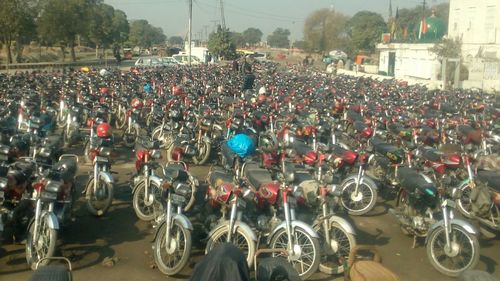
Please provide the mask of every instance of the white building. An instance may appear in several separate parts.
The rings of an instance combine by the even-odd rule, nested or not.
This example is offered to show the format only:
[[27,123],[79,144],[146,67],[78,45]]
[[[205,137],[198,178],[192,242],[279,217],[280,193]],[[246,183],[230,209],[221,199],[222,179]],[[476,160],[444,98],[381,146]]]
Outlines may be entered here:
[[467,60],[477,57],[488,58],[500,58],[500,0],[450,0],[450,4],[448,34],[448,38],[462,38],[462,43],[463,57]]

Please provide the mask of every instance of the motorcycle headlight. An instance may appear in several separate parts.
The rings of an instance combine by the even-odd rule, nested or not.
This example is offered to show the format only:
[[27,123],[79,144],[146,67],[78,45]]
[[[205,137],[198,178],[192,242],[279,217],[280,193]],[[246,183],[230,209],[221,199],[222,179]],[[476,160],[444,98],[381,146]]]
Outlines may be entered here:
[[152,150],[151,155],[152,158],[155,159],[160,159],[161,157],[161,152],[158,150]]
[[299,186],[293,186],[293,193],[294,197],[298,198],[299,197],[303,197],[304,193],[303,194],[303,189]]
[[51,154],[51,149],[49,148],[44,147],[40,150],[39,155],[42,157],[49,157]]
[[185,183],[175,183],[174,185],[175,189],[174,189],[176,194],[183,196],[186,196],[190,194],[191,192],[191,187],[189,184]]

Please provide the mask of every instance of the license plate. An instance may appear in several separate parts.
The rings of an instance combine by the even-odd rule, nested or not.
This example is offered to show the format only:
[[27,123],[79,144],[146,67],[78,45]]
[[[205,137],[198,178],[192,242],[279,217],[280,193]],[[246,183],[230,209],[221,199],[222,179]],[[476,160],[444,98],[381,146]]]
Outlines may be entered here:
[[99,156],[96,156],[95,158],[95,162],[103,162],[107,163],[108,162],[108,158]]
[[171,199],[173,203],[179,205],[177,204],[181,204],[185,203],[186,199],[185,197],[172,193],[170,196],[171,196]]
[[40,196],[42,198],[40,199],[49,200],[56,200],[57,198],[57,193],[49,192],[42,192]]
[[246,208],[247,204],[245,200],[241,198],[239,198],[238,197],[237,202],[238,207],[245,208]]

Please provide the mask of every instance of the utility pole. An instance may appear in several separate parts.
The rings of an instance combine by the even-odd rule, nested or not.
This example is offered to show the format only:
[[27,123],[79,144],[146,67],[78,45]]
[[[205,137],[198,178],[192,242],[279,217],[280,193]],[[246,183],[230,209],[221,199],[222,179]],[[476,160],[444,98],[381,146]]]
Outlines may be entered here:
[[223,8],[223,0],[220,0],[220,5],[221,21],[221,25],[224,30],[226,26],[225,25],[224,9]]
[[189,28],[188,35],[188,63],[191,68],[191,63],[192,39],[192,0],[189,0],[189,23],[188,30]]
[[208,25],[204,25],[205,37],[205,42],[208,42]]

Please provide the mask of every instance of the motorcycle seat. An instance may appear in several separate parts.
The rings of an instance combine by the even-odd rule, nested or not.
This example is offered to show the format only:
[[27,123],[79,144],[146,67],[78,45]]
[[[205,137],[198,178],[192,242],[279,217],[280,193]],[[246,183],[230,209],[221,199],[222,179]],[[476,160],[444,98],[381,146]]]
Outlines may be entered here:
[[60,172],[61,178],[66,181],[70,181],[75,175],[77,171],[77,164],[75,160],[71,158],[65,158],[67,159],[62,159],[55,164],[54,163],[53,169],[54,169]]
[[431,182],[429,182],[417,171],[411,168],[403,167],[399,168],[397,177],[402,187],[411,192],[415,192],[418,188],[423,194],[428,194],[428,191],[434,194],[436,193],[435,185]]
[[481,170],[482,171],[478,171],[476,177],[478,181],[485,183],[491,188],[498,192],[500,192],[500,175],[498,172]]
[[220,169],[217,169],[210,172],[208,177],[208,181],[209,185],[213,187],[217,187],[223,184],[224,183],[233,183],[233,175],[225,171]]
[[221,151],[222,155],[225,159],[227,164],[229,167],[233,167],[234,162],[236,158],[236,157],[240,157],[227,145],[227,142],[224,142],[221,146]]
[[339,157],[343,155],[347,150],[338,145],[332,144],[330,148],[330,150],[334,155]]
[[347,118],[354,121],[362,121],[363,119],[363,117],[358,113],[354,111],[350,110],[347,113]]
[[473,132],[474,131],[476,131],[469,125],[459,125],[457,128],[459,132],[460,133],[464,135],[467,135]]
[[438,151],[438,150],[431,147],[425,147],[423,148],[422,149],[422,157],[427,160],[434,162],[438,162],[441,161],[442,152]]
[[299,140],[295,140],[292,145],[292,146],[296,152],[300,155],[304,155],[308,152],[313,150],[312,148],[305,143]]
[[244,175],[249,182],[253,187],[257,189],[262,185],[273,181],[272,180],[270,173],[265,169],[257,168],[251,167],[253,168],[245,169],[244,174]]
[[355,130],[355,131],[360,132],[364,130],[367,126],[366,124],[365,124],[361,121],[355,121],[353,125],[353,126]]
[[304,182],[307,181],[313,180],[313,178],[311,174],[306,171],[296,171],[294,177],[294,182],[299,185]]
[[395,134],[399,134],[401,131],[405,129],[401,124],[397,123],[392,123],[388,125],[387,128],[391,133]]
[[372,141],[371,141],[375,151],[382,155],[386,156],[389,153],[394,153],[401,149],[398,148],[398,147],[391,144],[387,143],[382,140],[375,138],[373,138]]
[[54,148],[62,147],[61,146],[61,137],[56,135],[52,135],[54,136],[49,136],[44,138],[43,143],[44,146],[48,146]]

